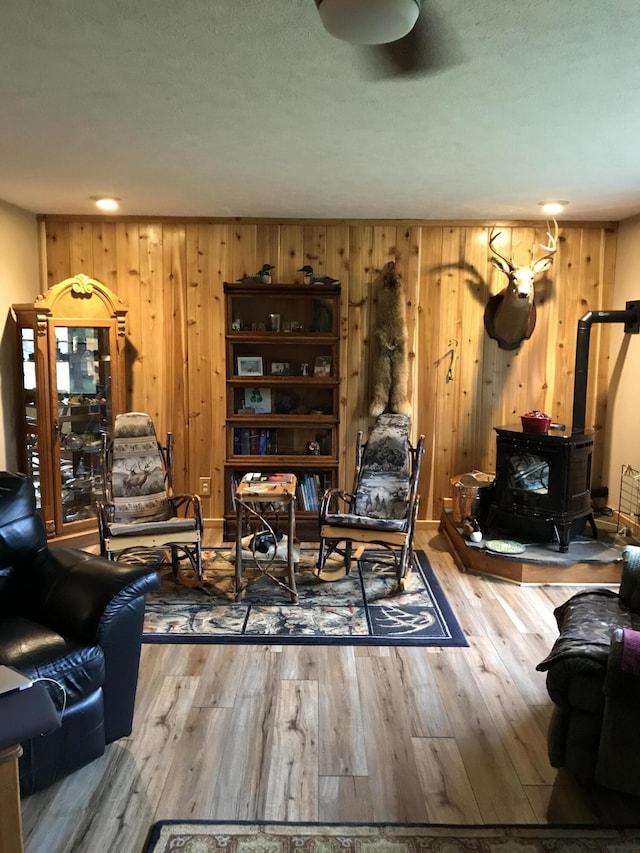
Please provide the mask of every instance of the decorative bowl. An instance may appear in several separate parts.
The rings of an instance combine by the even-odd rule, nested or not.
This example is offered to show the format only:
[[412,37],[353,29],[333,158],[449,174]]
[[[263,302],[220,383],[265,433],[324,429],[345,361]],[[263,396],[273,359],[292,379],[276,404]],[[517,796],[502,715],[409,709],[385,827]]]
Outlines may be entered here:
[[522,427],[524,432],[539,433],[546,433],[550,430],[551,417],[537,410],[534,410],[524,415],[521,416]]

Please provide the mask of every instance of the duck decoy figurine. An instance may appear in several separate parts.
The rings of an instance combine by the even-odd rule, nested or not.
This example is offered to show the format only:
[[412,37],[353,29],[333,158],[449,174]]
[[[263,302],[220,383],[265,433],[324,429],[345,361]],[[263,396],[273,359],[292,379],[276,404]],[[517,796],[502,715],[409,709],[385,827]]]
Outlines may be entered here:
[[325,284],[327,285],[340,283],[339,280],[324,274],[315,274],[312,267],[309,265],[305,265],[297,271],[304,273],[304,284]]
[[237,282],[245,284],[255,284],[257,283],[270,284],[272,280],[271,275],[271,270],[276,268],[275,266],[267,263],[263,265],[259,271],[253,275],[246,275],[238,279]]

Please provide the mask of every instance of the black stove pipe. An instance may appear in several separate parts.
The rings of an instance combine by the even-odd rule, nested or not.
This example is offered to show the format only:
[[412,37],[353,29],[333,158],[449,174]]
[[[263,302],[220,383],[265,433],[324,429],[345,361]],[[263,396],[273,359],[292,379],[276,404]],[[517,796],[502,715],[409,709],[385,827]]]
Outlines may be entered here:
[[626,302],[626,310],[600,310],[587,312],[578,322],[574,382],[574,391],[572,425],[572,435],[583,435],[585,430],[588,364],[591,326],[595,323],[614,323],[621,322],[625,324],[625,332],[636,334],[640,333],[640,300]]

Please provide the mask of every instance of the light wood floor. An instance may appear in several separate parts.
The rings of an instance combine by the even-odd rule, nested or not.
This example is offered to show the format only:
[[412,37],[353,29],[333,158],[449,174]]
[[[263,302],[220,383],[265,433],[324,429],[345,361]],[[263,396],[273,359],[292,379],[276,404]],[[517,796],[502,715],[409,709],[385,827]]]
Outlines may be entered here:
[[576,591],[570,587],[524,587],[459,572],[441,536],[434,531],[418,532],[415,546],[425,549],[468,639],[469,648],[433,648],[236,645],[143,645],[134,730],[130,738],[108,746],[105,756],[56,785],[22,801],[26,853],[142,852],[150,826],[157,820],[185,818],[458,823],[593,823],[639,819],[639,803],[610,792],[587,792],[548,765],[545,735],[551,709],[543,675],[534,670],[557,636],[552,609]]

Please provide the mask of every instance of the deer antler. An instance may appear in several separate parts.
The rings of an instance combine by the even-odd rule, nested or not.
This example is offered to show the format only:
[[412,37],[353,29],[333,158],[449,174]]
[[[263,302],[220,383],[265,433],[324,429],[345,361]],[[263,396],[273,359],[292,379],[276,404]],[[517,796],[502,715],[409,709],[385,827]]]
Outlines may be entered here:
[[494,234],[495,228],[495,223],[491,230],[488,246],[491,251],[498,257],[502,259],[512,270],[514,267],[513,261],[500,253],[495,249],[493,245],[493,241],[501,235],[501,230]]
[[[554,234],[552,235],[549,229],[546,233],[549,240],[549,245],[539,244],[542,249],[547,253],[537,260],[534,259],[534,252],[532,247],[531,252],[531,257],[530,266],[552,257],[557,250],[558,230],[558,223],[554,218]],[[517,268],[513,260],[508,258],[496,250],[492,243],[501,235],[501,231],[495,232],[495,224],[491,230],[488,244],[489,248],[493,254],[501,259],[507,264],[512,272]]]
[[[549,246],[542,243],[539,244],[541,248],[548,253],[538,260],[541,261],[553,256],[557,250],[558,230],[558,223],[554,218],[553,222],[555,227],[553,236],[549,230],[546,232],[549,239]],[[549,227],[548,222],[546,227]],[[533,264],[533,257],[532,262]]]

